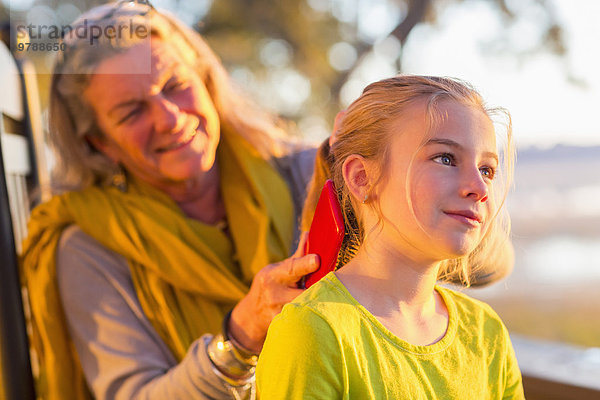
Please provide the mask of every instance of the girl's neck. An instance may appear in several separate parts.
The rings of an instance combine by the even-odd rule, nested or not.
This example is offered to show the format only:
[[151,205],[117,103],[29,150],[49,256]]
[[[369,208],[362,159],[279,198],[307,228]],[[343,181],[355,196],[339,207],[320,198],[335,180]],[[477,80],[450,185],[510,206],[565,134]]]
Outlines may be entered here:
[[383,298],[395,303],[403,304],[409,307],[421,307],[430,302],[440,265],[438,261],[418,260],[407,255],[394,246],[386,246],[385,242],[376,240],[362,244],[354,259],[336,273],[342,282],[348,281],[351,285],[356,280],[358,293],[373,293],[377,295],[379,303]]
[[338,278],[357,301],[362,305],[389,330],[400,338],[417,345],[428,345],[438,341],[445,335],[448,319],[448,312],[441,296],[434,290],[440,262],[417,260],[406,256],[396,249],[383,247],[379,243],[373,246],[362,246],[355,257],[346,265],[335,273]]

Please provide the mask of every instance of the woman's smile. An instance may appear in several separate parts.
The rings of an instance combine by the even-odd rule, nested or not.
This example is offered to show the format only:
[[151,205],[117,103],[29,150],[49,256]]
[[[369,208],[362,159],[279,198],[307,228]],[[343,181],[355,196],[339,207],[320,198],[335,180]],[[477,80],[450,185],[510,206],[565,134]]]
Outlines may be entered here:
[[191,143],[195,136],[196,136],[197,132],[194,132],[186,138],[180,141],[177,141],[170,145],[157,149],[158,154],[159,153],[164,153],[179,150],[185,147]]
[[198,129],[189,131],[189,133],[179,135],[176,139],[172,141],[168,144],[162,145],[155,150],[158,153],[165,153],[175,151],[182,149],[186,147],[192,143],[196,137],[204,133],[200,133]]

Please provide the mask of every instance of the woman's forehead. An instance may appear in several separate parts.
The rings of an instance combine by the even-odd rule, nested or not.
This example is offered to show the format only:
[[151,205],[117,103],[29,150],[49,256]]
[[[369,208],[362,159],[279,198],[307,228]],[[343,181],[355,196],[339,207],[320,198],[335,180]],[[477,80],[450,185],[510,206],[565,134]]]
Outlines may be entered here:
[[[119,103],[135,100],[160,89],[171,76],[186,68],[186,66],[176,52],[160,41],[153,43],[141,43],[122,53],[117,54],[101,62],[94,73],[86,90],[86,96],[95,107],[110,110]],[[119,73],[124,68],[129,68],[129,74]],[[150,65],[146,69],[146,63]]]

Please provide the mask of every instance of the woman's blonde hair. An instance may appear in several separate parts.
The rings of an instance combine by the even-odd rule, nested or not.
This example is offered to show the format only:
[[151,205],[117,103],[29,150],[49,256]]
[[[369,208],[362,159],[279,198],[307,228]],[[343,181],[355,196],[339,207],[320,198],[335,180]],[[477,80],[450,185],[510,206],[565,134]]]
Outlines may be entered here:
[[[350,260],[364,239],[365,234],[356,203],[345,184],[341,167],[348,156],[357,154],[368,160],[374,160],[376,180],[371,183],[371,189],[376,192],[378,186],[386,177],[386,168],[389,158],[390,135],[396,132],[388,127],[397,118],[407,114],[409,108],[416,104],[425,104],[428,127],[425,137],[444,117],[438,107],[441,101],[453,101],[484,112],[497,125],[503,124],[505,133],[502,143],[501,162],[499,180],[503,182],[496,194],[496,198],[500,198],[498,211],[481,243],[469,254],[460,258],[443,261],[438,275],[441,280],[459,282],[468,286],[483,271],[495,274],[491,278],[495,280],[509,272],[512,267],[512,249],[509,238],[510,230],[510,220],[503,206],[512,177],[514,154],[510,113],[503,109],[487,107],[479,93],[469,85],[456,79],[406,75],[401,75],[371,84],[365,88],[361,96],[348,107],[337,130],[335,141],[331,147],[326,142],[320,148],[317,157],[317,163],[306,201],[302,219],[303,230],[309,227],[320,191],[326,179],[333,179],[344,215],[347,233],[338,261],[338,267]],[[383,223],[383,216],[375,201],[367,203],[379,214],[379,224]],[[493,119],[500,116],[500,120]]]
[[93,135],[102,135],[91,106],[86,102],[83,93],[101,62],[134,46],[142,40],[139,35],[100,35],[91,45],[89,36],[82,38],[78,36],[82,28],[97,27],[103,31],[107,28],[125,26],[133,32],[139,28],[150,30],[147,39],[156,38],[164,41],[176,49],[181,57],[198,75],[206,86],[218,113],[221,123],[221,134],[238,134],[251,144],[263,158],[267,159],[284,153],[288,150],[284,139],[286,135],[282,121],[251,103],[234,88],[221,62],[200,35],[169,14],[157,11],[146,4],[139,4],[128,1],[121,1],[96,7],[81,15],[72,25],[64,39],[66,50],[55,66],[51,84],[49,114],[50,143],[56,155],[56,163],[53,173],[53,190],[58,191],[81,189],[90,185],[107,183],[118,171],[119,167],[105,155],[91,146],[87,138]]

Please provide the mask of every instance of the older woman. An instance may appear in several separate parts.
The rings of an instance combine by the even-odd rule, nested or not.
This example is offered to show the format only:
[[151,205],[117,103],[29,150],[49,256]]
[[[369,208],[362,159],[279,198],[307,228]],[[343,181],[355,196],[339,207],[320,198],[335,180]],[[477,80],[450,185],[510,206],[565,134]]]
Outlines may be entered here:
[[272,317],[300,292],[295,283],[319,264],[314,255],[281,261],[290,255],[305,187],[310,178],[315,150],[303,150],[286,142],[274,119],[252,106],[232,91],[223,67],[204,41],[180,22],[143,4],[121,2],[98,7],[81,16],[65,39],[67,48],[53,75],[50,112],[51,138],[58,159],[54,182],[60,194],[33,211],[23,267],[31,300],[34,348],[40,362],[39,395],[52,399],[94,398],[252,398],[254,366]]

